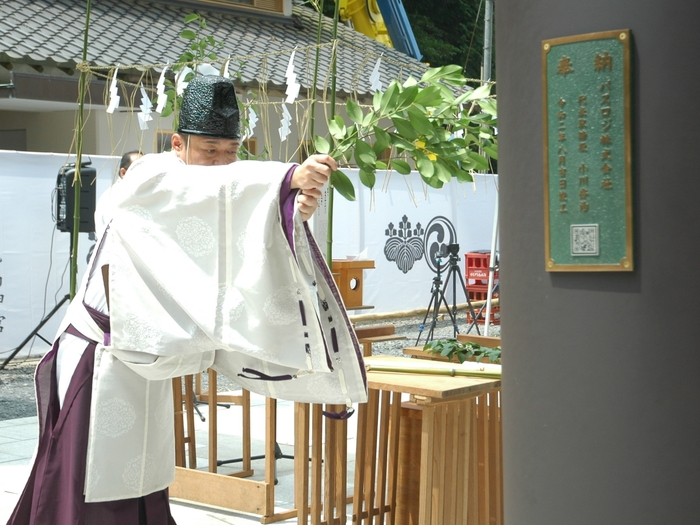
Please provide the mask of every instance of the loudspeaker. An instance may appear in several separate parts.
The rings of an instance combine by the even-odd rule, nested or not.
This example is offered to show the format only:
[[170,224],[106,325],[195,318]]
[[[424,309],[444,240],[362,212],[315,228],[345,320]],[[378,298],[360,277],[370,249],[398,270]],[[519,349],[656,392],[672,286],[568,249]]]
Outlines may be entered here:
[[[73,184],[76,169],[75,164],[67,164],[60,169],[57,177],[56,190],[56,225],[58,230],[64,232],[73,232],[75,194]],[[94,214],[96,203],[96,169],[89,166],[90,162],[81,164],[81,166],[80,215],[79,232],[95,232]]]

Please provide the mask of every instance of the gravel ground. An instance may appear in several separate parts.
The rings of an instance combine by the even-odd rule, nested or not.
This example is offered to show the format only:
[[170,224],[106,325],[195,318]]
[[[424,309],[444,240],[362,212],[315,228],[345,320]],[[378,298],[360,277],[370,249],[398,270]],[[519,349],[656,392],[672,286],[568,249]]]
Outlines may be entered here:
[[[36,407],[33,380],[34,371],[38,363],[38,359],[23,360],[18,358],[9,363],[6,368],[0,371],[0,421],[4,420],[36,416]],[[402,349],[407,346],[415,346],[419,333],[419,326],[422,322],[424,315],[420,316],[371,322],[358,323],[357,326],[367,326],[392,323],[396,326],[396,334],[406,335],[407,339],[373,344],[373,355],[390,355],[403,356]],[[453,328],[447,316],[440,316],[433,331],[433,339],[453,337]],[[237,389],[235,383],[220,375],[217,382],[217,390],[224,391]],[[422,332],[419,344],[425,344],[430,328],[431,316]],[[492,325],[489,335],[500,336],[500,326]],[[458,324],[459,331],[464,334],[467,328],[466,324]],[[464,315],[458,314],[458,319],[464,320]],[[479,330],[483,335],[483,325],[479,325]],[[472,328],[472,334],[477,332]],[[203,386],[206,388],[206,379]]]

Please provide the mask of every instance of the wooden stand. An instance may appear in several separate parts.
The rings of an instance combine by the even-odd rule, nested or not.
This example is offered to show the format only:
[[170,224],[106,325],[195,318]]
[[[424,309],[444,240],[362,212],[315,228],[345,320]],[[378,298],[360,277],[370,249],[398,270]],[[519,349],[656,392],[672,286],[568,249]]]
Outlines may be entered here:
[[337,286],[339,290],[344,303],[347,309],[359,309],[372,308],[363,304],[363,270],[376,268],[373,260],[334,260],[332,262],[332,272]]

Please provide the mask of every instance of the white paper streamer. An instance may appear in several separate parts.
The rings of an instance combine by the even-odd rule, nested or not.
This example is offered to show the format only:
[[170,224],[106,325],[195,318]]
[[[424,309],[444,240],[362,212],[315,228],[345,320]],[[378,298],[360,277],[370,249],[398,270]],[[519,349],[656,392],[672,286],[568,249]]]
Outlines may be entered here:
[[281,142],[286,141],[287,136],[291,133],[290,128],[291,120],[291,116],[285,104],[282,106],[283,112],[283,117],[281,120],[281,126],[279,132]]
[[119,68],[119,63],[115,69],[113,77],[111,83],[109,93],[110,91],[110,101],[107,109],[107,113],[112,114],[117,107],[119,106],[120,98],[118,94],[117,80],[117,76]]
[[287,97],[285,102],[289,104],[293,103],[298,96],[300,89],[300,85],[297,81],[297,76],[294,72],[294,63],[295,51],[292,51],[286,72],[287,86],[286,92]]
[[141,113],[138,114],[139,126],[142,131],[148,129],[148,121],[152,120],[151,113],[152,108],[152,104],[147,94],[145,89],[141,83],[140,89],[141,93],[141,106],[140,104]]
[[381,57],[379,57],[376,62],[371,74],[369,78],[371,89],[376,92],[381,90],[383,86],[380,80],[380,76],[379,71],[381,61]]
[[163,69],[159,78],[157,85],[157,106],[155,111],[160,114],[163,110],[167,101],[167,96],[165,93],[165,74],[169,66],[169,62]]
[[246,131],[244,135],[241,140],[245,140],[253,135],[253,132],[258,121],[258,117],[255,111],[252,107],[248,107],[248,123]]

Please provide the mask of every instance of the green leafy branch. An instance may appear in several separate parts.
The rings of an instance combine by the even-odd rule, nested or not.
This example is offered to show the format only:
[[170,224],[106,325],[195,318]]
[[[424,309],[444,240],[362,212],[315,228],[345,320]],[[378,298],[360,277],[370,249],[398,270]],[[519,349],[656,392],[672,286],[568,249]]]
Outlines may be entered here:
[[[360,182],[371,189],[376,182],[376,170],[393,169],[404,175],[411,172],[410,160],[430,187],[440,188],[454,177],[461,182],[472,182],[472,172],[476,170],[489,170],[489,158],[497,160],[497,140],[496,136],[497,112],[496,100],[491,95],[492,85],[488,84],[460,93],[468,80],[462,75],[462,66],[450,65],[427,70],[419,81],[411,77],[402,84],[392,81],[384,92],[375,92],[372,105],[367,111],[355,101],[348,100],[346,110],[351,123],[347,124],[339,114],[329,121],[330,141],[317,135],[314,139],[316,151],[329,154],[337,160],[353,158],[360,169]],[[355,200],[354,188],[348,177],[339,170],[332,174],[331,183],[346,199]],[[383,157],[388,149],[388,158]]]
[[462,363],[469,359],[473,359],[478,362],[485,357],[489,359],[491,363],[499,363],[501,356],[501,347],[488,348],[472,342],[462,342],[452,338],[431,341],[424,346],[424,350],[430,354],[443,356],[452,361],[457,360]]

